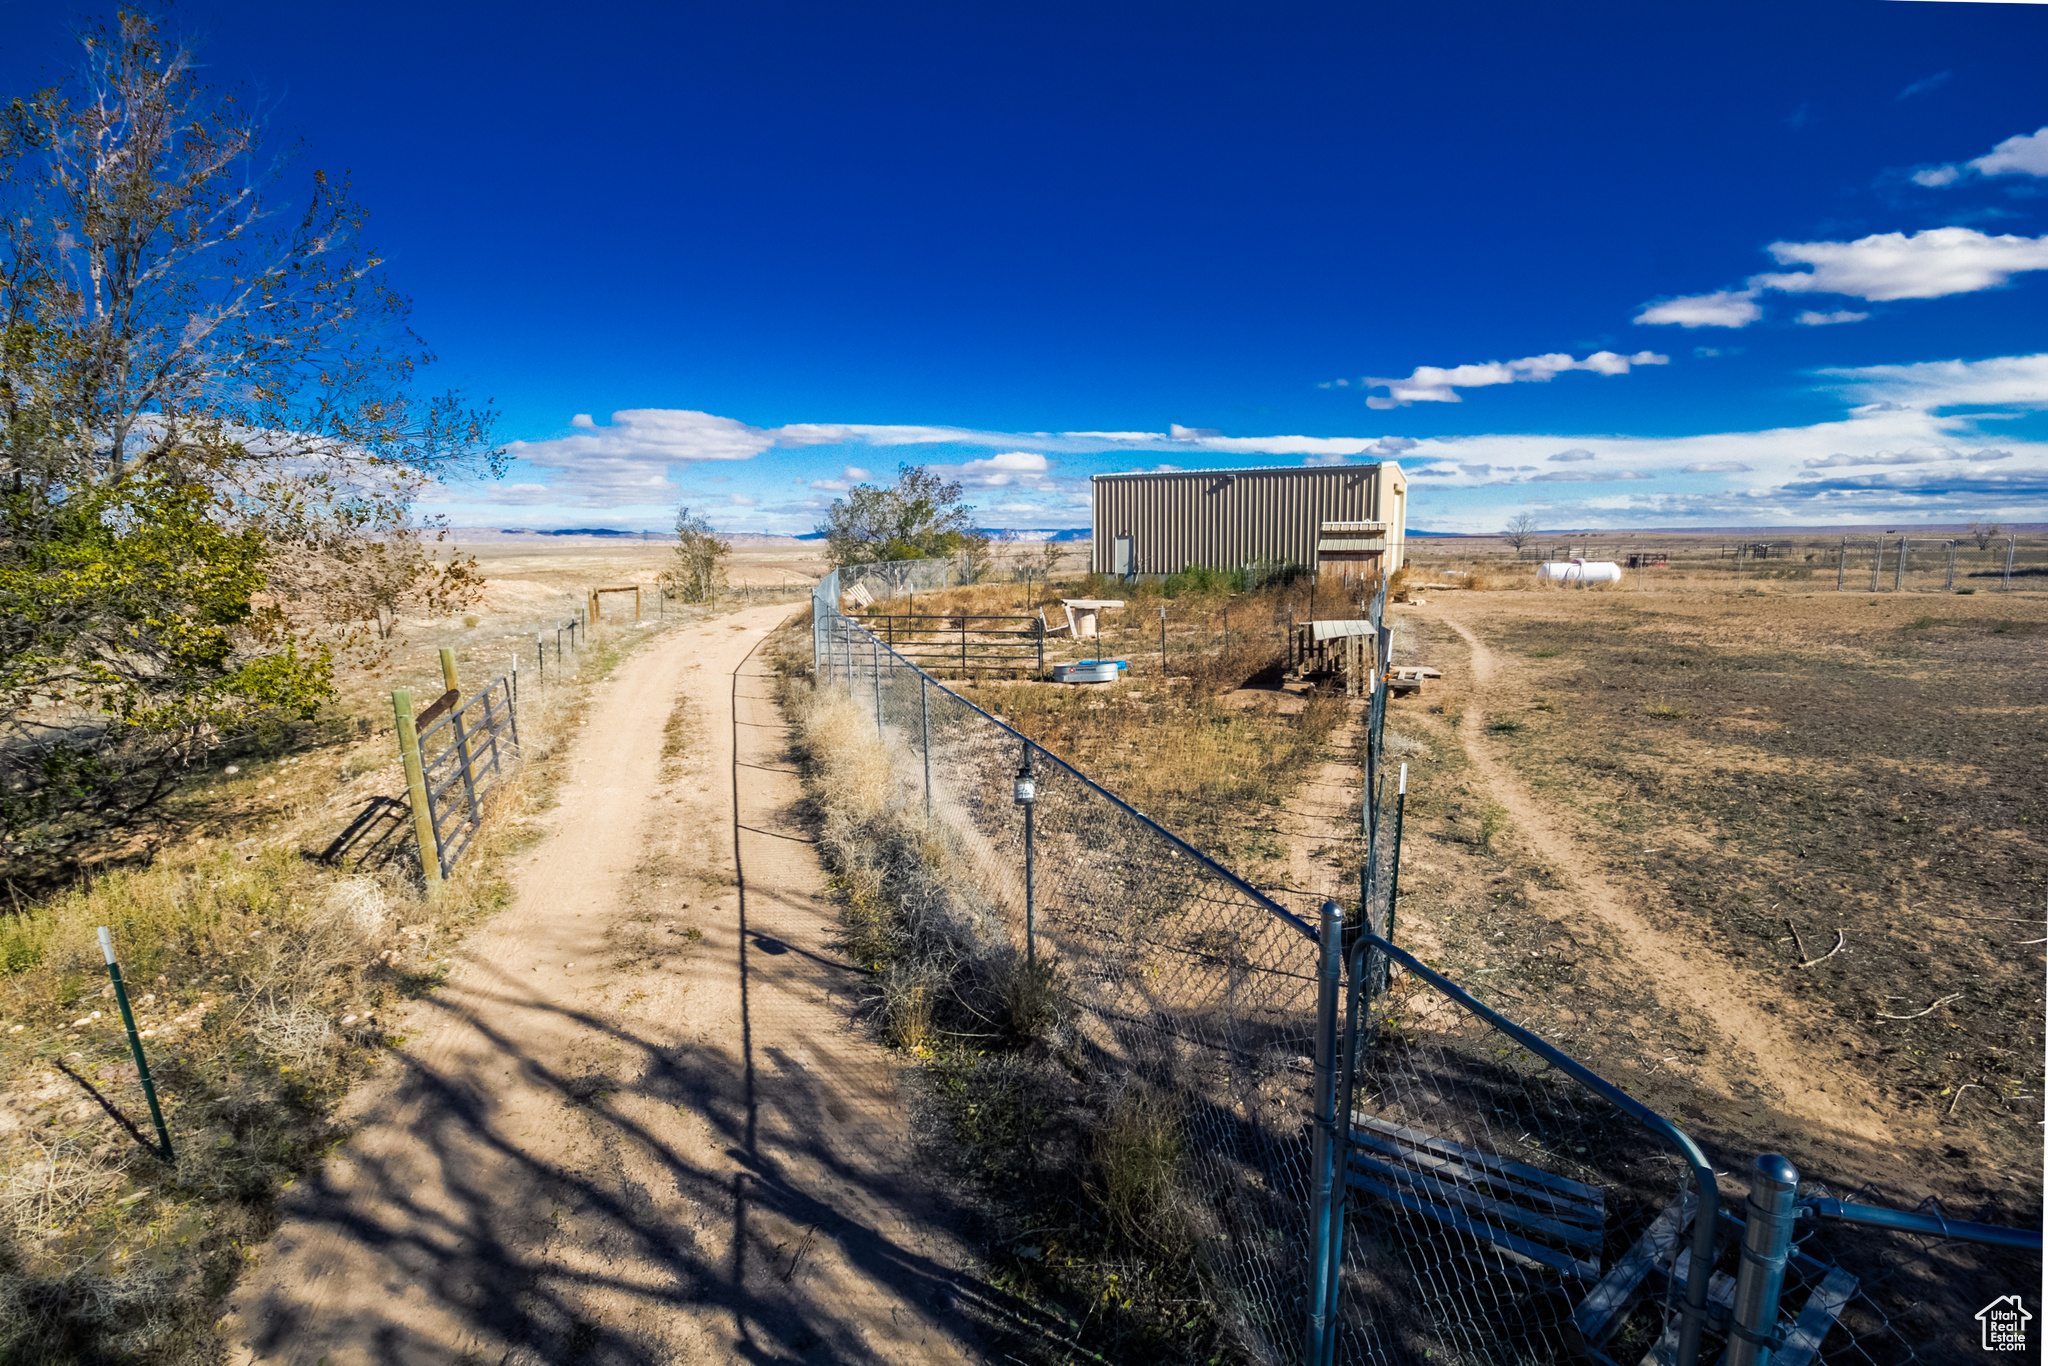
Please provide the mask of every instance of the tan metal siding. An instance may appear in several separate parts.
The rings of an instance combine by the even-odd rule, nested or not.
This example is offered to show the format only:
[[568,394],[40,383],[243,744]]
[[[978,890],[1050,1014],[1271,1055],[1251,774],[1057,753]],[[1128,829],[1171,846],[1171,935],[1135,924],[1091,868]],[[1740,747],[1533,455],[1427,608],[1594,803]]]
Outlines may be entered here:
[[[1281,561],[1313,566],[1321,522],[1387,520],[1381,509],[1386,483],[1406,489],[1397,466],[1387,464],[1316,469],[1270,469],[1097,476],[1093,480],[1093,562],[1097,572],[1112,573],[1116,537],[1132,535],[1136,573],[1173,573],[1191,566],[1232,567],[1255,561]],[[1388,531],[1397,548],[1403,528]]]

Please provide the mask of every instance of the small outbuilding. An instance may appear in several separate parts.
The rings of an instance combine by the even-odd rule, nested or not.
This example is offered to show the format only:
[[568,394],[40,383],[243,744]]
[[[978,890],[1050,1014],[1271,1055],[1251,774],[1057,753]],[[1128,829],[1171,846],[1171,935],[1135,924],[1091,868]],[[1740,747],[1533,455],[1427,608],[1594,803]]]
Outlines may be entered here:
[[1093,569],[1116,576],[1177,573],[1193,567],[1232,569],[1259,562],[1367,576],[1393,573],[1403,562],[1407,479],[1394,461],[1374,464],[1096,475],[1093,479]]

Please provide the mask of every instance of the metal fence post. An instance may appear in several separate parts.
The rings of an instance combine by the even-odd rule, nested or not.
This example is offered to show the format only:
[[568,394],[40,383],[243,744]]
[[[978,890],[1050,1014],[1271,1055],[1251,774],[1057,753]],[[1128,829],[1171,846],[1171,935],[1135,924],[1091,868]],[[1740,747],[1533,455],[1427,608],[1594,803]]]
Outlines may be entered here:
[[[1790,1247],[1799,1172],[1784,1156],[1766,1153],[1755,1160],[1748,1199],[1729,1339],[1726,1351],[1726,1366],[1765,1366],[1783,1342],[1776,1334],[1778,1306]],[[1705,1276],[1709,1269],[1695,1264],[1691,1275]]]
[[1877,539],[1877,543],[1871,573],[1870,591],[1875,594],[1880,589],[1882,561],[1885,547],[1885,537],[1881,533]]
[[929,678],[920,671],[919,675],[920,697],[920,713],[924,785],[925,811],[928,822],[931,816],[932,801],[931,778],[931,758],[928,696]]
[[879,643],[871,634],[871,659],[874,681],[875,714],[878,740],[882,737],[884,728],[881,682],[882,671],[879,655]]
[[1335,1243],[1338,1174],[1336,1170],[1338,1115],[1337,1061],[1344,911],[1335,900],[1326,900],[1321,907],[1320,932],[1321,945],[1314,1066],[1313,1121],[1311,1168],[1312,1200],[1310,1219],[1311,1264],[1310,1270],[1311,1304],[1307,1329],[1306,1360],[1316,1366],[1328,1360],[1335,1324],[1332,1286],[1338,1249]]
[[425,889],[430,899],[438,894],[441,886],[441,872],[438,845],[431,814],[416,730],[410,689],[397,689],[392,694],[396,729],[413,818]]
[[1945,591],[1953,591],[1957,555],[1955,542],[1951,541],[1947,545],[1947,560],[1945,584]]
[[1848,537],[1844,536],[1841,541],[1841,547],[1838,553],[1838,570],[1836,591],[1843,591],[1847,543]]
[[167,1163],[175,1162],[172,1142],[162,1115],[158,1098],[107,927],[100,926],[97,933],[122,1019],[138,1071],[138,1076],[161,1144],[159,1156]]
[[1013,794],[1016,801],[1024,810],[1025,916],[1027,968],[1035,970],[1035,826],[1034,819],[1036,787],[1032,763],[1032,745],[1027,739],[1023,744],[1022,762],[1014,783]]
[[1902,591],[1903,574],[1909,553],[1910,543],[1909,538],[1902,536],[1898,548],[1898,553],[1895,559],[1894,579],[1893,592]]

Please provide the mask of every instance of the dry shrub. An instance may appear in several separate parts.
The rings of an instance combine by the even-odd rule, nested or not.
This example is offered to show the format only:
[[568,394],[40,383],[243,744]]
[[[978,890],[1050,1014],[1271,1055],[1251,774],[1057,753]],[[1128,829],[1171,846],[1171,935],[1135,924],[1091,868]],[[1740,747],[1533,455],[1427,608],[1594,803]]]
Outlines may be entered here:
[[104,1150],[91,1147],[66,1134],[49,1140],[30,1133],[23,1146],[31,1151],[17,1153],[0,1183],[0,1222],[21,1240],[38,1240],[67,1227],[99,1197],[121,1181],[121,1170]]
[[1092,1193],[1116,1227],[1134,1241],[1158,1247],[1179,1244],[1184,1227],[1174,1194],[1184,1152],[1177,1111],[1170,1094],[1136,1081],[1114,1102],[1094,1134],[1095,1180]]
[[1060,996],[1056,963],[1049,959],[1030,960],[1024,954],[1014,954],[1003,967],[997,989],[1004,1008],[1003,1022],[1016,1038],[1028,1040],[1045,1036],[1060,1019]]

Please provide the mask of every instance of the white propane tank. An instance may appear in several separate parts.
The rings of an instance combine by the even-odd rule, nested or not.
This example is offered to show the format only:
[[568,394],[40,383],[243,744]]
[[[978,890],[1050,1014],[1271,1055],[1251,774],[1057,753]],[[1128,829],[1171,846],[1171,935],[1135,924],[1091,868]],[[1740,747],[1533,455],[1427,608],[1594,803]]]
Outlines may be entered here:
[[1545,562],[1538,565],[1538,582],[1555,583],[1568,586],[1581,586],[1621,582],[1622,568],[1617,562],[1607,561],[1603,562],[1574,559],[1569,561]]

